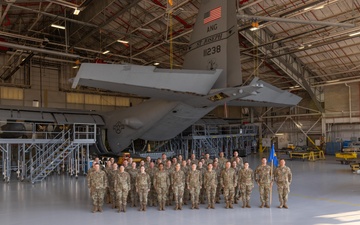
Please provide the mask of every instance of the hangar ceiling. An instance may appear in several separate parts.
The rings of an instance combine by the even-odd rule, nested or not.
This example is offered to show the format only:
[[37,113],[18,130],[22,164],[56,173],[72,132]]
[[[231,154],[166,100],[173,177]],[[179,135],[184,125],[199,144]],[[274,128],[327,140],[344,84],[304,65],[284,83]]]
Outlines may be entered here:
[[[173,6],[169,7],[169,0],[1,0],[0,5],[0,54],[8,54],[10,58],[28,57],[31,52],[37,56],[41,55],[46,63],[76,65],[75,61],[81,62],[132,63],[142,65],[151,65],[158,62],[161,68],[181,68],[201,0],[172,0]],[[234,9],[238,8],[238,24],[242,69],[244,81],[256,76],[280,88],[294,91],[306,90],[314,100],[321,100],[322,86],[357,81],[360,77],[360,0],[234,0]],[[4,65],[0,65],[0,75],[7,68],[17,66],[10,60]],[[259,24],[259,29],[250,31],[254,22]],[[172,46],[173,60],[170,66],[170,46]],[[52,24],[63,26],[65,29],[51,27]],[[79,15],[74,15],[75,9],[79,10]],[[323,24],[316,22],[328,22]]]

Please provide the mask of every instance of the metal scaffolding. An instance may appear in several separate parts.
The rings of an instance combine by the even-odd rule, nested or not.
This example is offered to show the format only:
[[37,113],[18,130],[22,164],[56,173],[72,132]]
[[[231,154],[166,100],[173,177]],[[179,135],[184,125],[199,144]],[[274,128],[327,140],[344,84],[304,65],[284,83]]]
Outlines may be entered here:
[[[8,127],[13,129],[2,130],[2,136],[7,138],[0,139],[0,150],[2,154],[1,162],[1,169],[4,181],[9,182],[11,178],[12,171],[16,172],[18,180],[27,180],[33,183],[41,181],[46,178],[49,174],[55,172],[59,173],[66,172],[73,176],[77,177],[81,173],[85,174],[89,166],[89,146],[96,142],[96,124],[73,124],[69,125],[47,124],[25,123],[7,123]],[[24,129],[14,129],[16,126]],[[33,129],[25,129],[29,127]],[[52,129],[49,129],[50,125]]]

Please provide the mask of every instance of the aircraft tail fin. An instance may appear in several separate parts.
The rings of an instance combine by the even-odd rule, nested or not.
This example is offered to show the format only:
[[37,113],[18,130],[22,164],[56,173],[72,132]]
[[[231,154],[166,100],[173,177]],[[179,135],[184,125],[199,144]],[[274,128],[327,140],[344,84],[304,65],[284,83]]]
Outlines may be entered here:
[[201,3],[189,46],[187,55],[185,56],[184,69],[207,70],[223,69],[222,73],[216,82],[213,88],[222,88],[238,86],[242,84],[242,80],[240,60],[239,42],[238,37],[235,1],[231,0],[216,1],[204,0]]

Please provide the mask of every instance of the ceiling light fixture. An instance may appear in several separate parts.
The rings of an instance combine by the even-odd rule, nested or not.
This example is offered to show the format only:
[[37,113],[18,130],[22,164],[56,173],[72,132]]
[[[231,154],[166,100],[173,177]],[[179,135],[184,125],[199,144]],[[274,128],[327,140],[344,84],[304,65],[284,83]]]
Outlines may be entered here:
[[158,62],[153,63],[154,66],[157,66],[161,64]]
[[152,29],[144,28],[140,28],[142,27],[138,28],[138,30],[143,31],[150,32],[154,31]]
[[259,27],[254,27],[250,28],[250,31],[254,31],[259,30]]
[[71,68],[75,69],[79,68],[79,66],[74,66]]
[[110,51],[111,50],[107,50],[101,53],[104,54],[104,55],[109,53]]
[[80,10],[76,8],[76,10],[75,8],[73,14],[75,15],[79,15],[80,11]]
[[117,39],[117,42],[125,44],[128,44],[130,42],[128,41],[119,39],[118,41]]
[[349,36],[355,36],[360,34],[360,32],[356,32],[356,33],[349,34]]
[[306,47],[302,44],[297,48],[300,49],[304,49]]
[[51,27],[65,30],[66,29],[65,26],[63,26],[55,24],[51,24]]

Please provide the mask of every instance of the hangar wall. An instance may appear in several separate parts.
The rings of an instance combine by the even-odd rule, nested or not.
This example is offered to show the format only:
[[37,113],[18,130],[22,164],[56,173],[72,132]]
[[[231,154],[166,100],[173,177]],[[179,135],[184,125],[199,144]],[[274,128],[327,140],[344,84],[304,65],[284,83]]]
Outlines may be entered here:
[[[101,92],[96,90],[83,88],[71,89],[71,84],[70,79],[76,76],[77,69],[73,69],[69,64],[63,65],[47,65],[33,64],[28,67],[23,66],[13,74],[9,80],[2,81],[0,84],[0,104],[4,105],[27,106],[32,107],[35,101],[39,102],[39,106],[51,108],[61,108],[87,110],[95,110],[108,111],[116,109],[120,107],[127,107],[141,103],[143,99],[139,98],[123,97],[118,94]],[[10,56],[0,56],[0,62],[5,64]],[[3,72],[3,78],[14,68],[8,68],[8,70]],[[17,65],[17,61],[14,61],[14,65]]]

